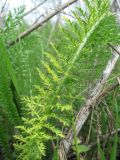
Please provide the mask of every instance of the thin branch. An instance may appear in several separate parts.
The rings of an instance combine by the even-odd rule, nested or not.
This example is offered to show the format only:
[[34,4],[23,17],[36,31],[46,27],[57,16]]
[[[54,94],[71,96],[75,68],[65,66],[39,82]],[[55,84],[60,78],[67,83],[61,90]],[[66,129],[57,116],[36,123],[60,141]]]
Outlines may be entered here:
[[41,17],[44,17],[44,14],[41,15],[37,18],[36,19],[33,24],[34,25],[39,21]]
[[[70,17],[74,19],[77,19],[71,14],[69,14],[65,12],[61,11],[60,13]],[[52,10],[57,11],[57,9],[49,8]]]
[[104,90],[100,95],[97,100],[101,100],[103,98],[107,95],[108,95],[108,93],[114,90],[119,86],[119,82],[115,82],[117,83],[110,85],[106,90],[105,88],[105,92]]
[[4,3],[0,12],[0,16],[4,11],[5,7],[7,3],[7,0],[5,0],[5,3]]
[[[120,128],[119,128],[116,130],[112,131],[112,132],[101,137],[100,141],[102,141],[110,137],[111,136],[113,136],[117,133],[115,132],[120,133]],[[91,148],[95,147],[97,144],[97,142],[94,142],[90,144],[89,143],[88,147]]]
[[120,55],[120,51],[116,50],[116,48],[110,43],[107,44],[116,52]]
[[8,43],[7,47],[9,47],[13,45],[18,42],[19,42],[20,39],[22,39],[28,35],[32,32],[40,27],[52,18],[66,8],[74,3],[78,1],[79,0],[70,0],[63,5],[57,10],[56,10],[48,15],[45,19],[43,19],[40,23],[32,25],[28,30],[20,34],[16,39],[17,40],[12,41]]
[[[92,91],[89,97],[86,101],[85,105],[83,105],[82,109],[81,107],[76,117],[75,121],[76,131],[77,135],[78,135],[86,121],[91,113],[93,106],[95,106],[97,100],[100,96],[106,82],[111,73],[114,68],[116,63],[117,63],[119,56],[119,54],[118,54],[120,51],[120,46],[118,46],[117,48],[116,46],[117,53],[115,50],[113,53],[111,58],[108,62],[108,63],[99,80],[95,87]],[[73,134],[73,129],[71,128],[68,133],[65,139],[63,139],[60,143],[59,151],[58,152],[60,160],[66,160],[65,157],[67,153],[68,153],[73,141],[74,133]]]
[[22,18],[26,16],[35,10],[47,1],[48,0],[45,0],[43,1],[33,8],[24,14]]

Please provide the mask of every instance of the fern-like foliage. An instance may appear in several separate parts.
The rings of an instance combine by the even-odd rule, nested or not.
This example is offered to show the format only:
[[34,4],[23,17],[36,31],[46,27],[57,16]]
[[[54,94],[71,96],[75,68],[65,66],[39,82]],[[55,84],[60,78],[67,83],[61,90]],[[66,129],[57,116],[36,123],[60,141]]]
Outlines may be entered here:
[[23,5],[22,7],[19,7],[13,10],[14,11],[8,11],[10,12],[6,15],[8,16],[5,16],[3,24],[3,28],[0,28],[2,35],[4,32],[4,35],[3,35],[6,42],[6,44],[12,40],[16,37],[19,31],[22,31],[23,22],[22,19],[24,12],[25,9]]
[[[40,30],[41,34],[39,34],[39,31],[31,33],[29,36],[22,40],[17,44],[14,46],[10,48],[9,53],[12,63],[16,71],[16,73],[18,80],[21,96],[28,96],[35,95],[36,93],[34,86],[34,85],[39,84],[39,77],[37,71],[36,73],[36,68],[40,67],[41,66],[40,61],[43,57],[43,51],[46,46],[47,37],[48,37],[51,26],[50,23]],[[42,38],[45,37],[45,39]]]
[[[61,27],[62,34],[61,35],[59,44],[52,43],[49,51],[44,52],[43,57],[41,61],[41,66],[38,72],[40,79],[39,85],[36,86],[36,96],[32,96],[24,99],[26,105],[24,113],[23,124],[22,126],[18,126],[19,133],[15,137],[16,141],[15,146],[17,153],[19,154],[18,159],[24,160],[41,159],[45,154],[45,143],[47,140],[51,140],[55,137],[63,137],[61,130],[60,132],[61,126],[69,125],[68,121],[71,120],[70,113],[72,106],[76,106],[76,101],[80,99],[79,94],[81,90],[81,78],[84,82],[82,69],[84,70],[84,74],[88,74],[85,71],[87,65],[87,69],[94,68],[98,65],[99,70],[99,63],[95,64],[94,59],[97,55],[100,59],[104,53],[105,61],[109,57],[110,51],[107,47],[107,42],[118,43],[119,37],[114,31],[119,30],[115,22],[115,19],[109,9],[109,2],[106,0],[95,0],[91,1],[87,0],[84,0],[87,10],[85,11],[80,8],[78,8],[76,12],[72,12],[76,20],[74,21],[66,20],[66,26]],[[85,63],[81,69],[81,63],[84,59]],[[88,63],[89,59],[91,62],[89,67]],[[91,74],[92,70],[88,73]]]
[[[44,155],[45,157],[45,143],[49,140],[54,140],[58,137],[59,138],[63,138],[64,136],[62,132],[62,131],[56,126],[60,124],[67,125],[69,124],[67,119],[63,117],[62,116],[62,112],[71,110],[71,106],[69,105],[60,106],[60,104],[57,104],[55,109],[54,107],[54,109],[55,111],[58,107],[58,110],[62,111],[60,115],[60,111],[58,115],[54,112],[52,107],[47,105],[43,96],[41,96],[41,88],[38,88],[39,92],[38,96],[29,98],[25,98],[24,100],[26,104],[26,108],[25,110],[26,114],[25,118],[22,118],[23,122],[23,124],[22,126],[18,126],[15,128],[19,129],[20,133],[14,136],[16,140],[15,147],[18,154],[18,159],[26,160],[30,159],[28,160],[36,159],[34,160],[41,159]],[[51,109],[51,113],[48,112],[48,110],[50,111]],[[57,122],[57,125],[55,124],[54,123]],[[47,91],[43,91],[44,93]],[[47,95],[46,98],[48,98]],[[62,106],[62,110],[61,108]]]
[[4,158],[8,159],[12,158],[12,153],[10,148],[11,146],[10,141],[12,141],[12,135],[14,132],[14,126],[18,124],[19,124],[19,120],[20,120],[18,112],[15,104],[13,98],[12,91],[10,87],[11,83],[11,81],[8,70],[6,69],[8,68],[7,63],[5,58],[5,54],[6,54],[3,46],[3,43],[0,43],[0,85],[1,83],[0,88],[0,145],[3,151],[5,157]]
[[[17,107],[15,103],[15,99],[14,94],[15,94],[11,87],[13,83],[13,85],[15,89],[15,93],[17,90],[17,94],[19,94],[19,88],[18,86],[16,77],[9,55],[5,46],[5,41],[12,36],[12,38],[15,36],[12,28],[13,28],[18,25],[18,22],[21,16],[16,16],[15,18],[15,14],[17,15],[17,10],[11,19],[12,14],[10,12],[7,18],[5,19],[4,23],[3,28],[0,28],[0,147],[2,151],[3,157],[6,160],[14,159],[13,150],[13,134],[15,134],[15,132],[14,127],[20,123],[20,116],[18,112]],[[20,15],[20,13],[18,13],[18,15]]]

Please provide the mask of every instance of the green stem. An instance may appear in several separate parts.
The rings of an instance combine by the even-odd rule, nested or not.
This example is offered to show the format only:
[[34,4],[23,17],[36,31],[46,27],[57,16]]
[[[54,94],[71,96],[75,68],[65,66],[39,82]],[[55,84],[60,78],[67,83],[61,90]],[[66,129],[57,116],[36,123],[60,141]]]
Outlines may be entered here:
[[76,151],[77,160],[80,160],[78,149],[78,142],[77,137],[76,128],[74,120],[74,116],[72,119],[73,128],[74,138],[75,151]]

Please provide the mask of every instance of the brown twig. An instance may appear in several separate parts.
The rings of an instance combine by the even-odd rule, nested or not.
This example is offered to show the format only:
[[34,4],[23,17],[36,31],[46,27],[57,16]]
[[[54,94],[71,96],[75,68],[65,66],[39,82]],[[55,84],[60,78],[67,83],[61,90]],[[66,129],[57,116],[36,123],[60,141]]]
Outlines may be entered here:
[[119,83],[117,81],[116,83],[111,85],[103,91],[100,95],[97,100],[99,100],[103,98],[107,95],[108,95],[108,93],[112,91],[118,87],[119,85]]
[[43,1],[33,8],[24,14],[22,18],[26,16],[35,10],[47,1],[48,0],[43,0]]
[[41,17],[44,17],[43,13],[42,15],[41,15],[37,18],[36,19],[33,24],[34,25],[39,21]]
[[[71,14],[67,14],[69,13],[63,12],[61,11],[60,13],[70,17],[74,19],[77,19]],[[50,9],[55,11],[56,10],[57,12],[57,9],[50,8]]]
[[22,39],[28,35],[32,32],[40,27],[52,18],[66,8],[74,3],[78,1],[79,0],[70,0],[67,2],[59,8],[57,9],[59,10],[56,10],[51,13],[44,19],[43,19],[40,23],[32,25],[29,29],[22,33],[14,40],[8,43],[7,47],[9,47],[13,45],[18,42],[19,42],[20,39]]
[[7,0],[5,0],[5,3],[4,3],[0,12],[0,16],[4,11],[5,7],[7,3]]

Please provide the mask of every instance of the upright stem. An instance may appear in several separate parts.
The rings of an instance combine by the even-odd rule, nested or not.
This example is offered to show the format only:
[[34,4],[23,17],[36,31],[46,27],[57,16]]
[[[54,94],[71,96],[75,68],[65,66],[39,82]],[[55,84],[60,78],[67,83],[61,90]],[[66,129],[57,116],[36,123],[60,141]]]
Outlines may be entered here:
[[79,157],[78,147],[78,143],[77,136],[75,123],[74,118],[73,116],[72,121],[73,126],[74,138],[74,142],[75,148],[77,159],[78,160],[80,160]]

